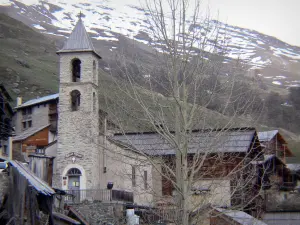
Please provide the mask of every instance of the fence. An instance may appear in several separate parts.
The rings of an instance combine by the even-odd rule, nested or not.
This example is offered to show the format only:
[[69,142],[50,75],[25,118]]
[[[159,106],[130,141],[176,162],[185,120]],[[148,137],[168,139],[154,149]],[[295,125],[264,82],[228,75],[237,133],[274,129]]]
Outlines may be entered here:
[[106,202],[119,201],[133,203],[133,192],[130,192],[121,190],[117,190],[97,189],[88,189],[84,190],[66,190],[67,195],[65,197],[65,202],[72,203],[79,203],[85,200],[92,201],[99,201]]

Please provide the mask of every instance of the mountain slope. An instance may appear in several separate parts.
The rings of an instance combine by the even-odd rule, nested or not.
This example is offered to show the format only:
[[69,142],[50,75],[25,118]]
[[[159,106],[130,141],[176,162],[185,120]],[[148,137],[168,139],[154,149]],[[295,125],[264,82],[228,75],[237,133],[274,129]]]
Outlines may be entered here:
[[[2,35],[0,38],[0,45],[3,46],[0,50],[0,71],[1,69],[0,83],[3,83],[14,97],[18,95],[24,97],[25,100],[53,93],[58,92],[58,78],[57,74],[58,68],[58,57],[55,53],[57,49],[56,45],[61,45],[61,40],[57,39],[49,38],[37,32],[18,21],[11,18],[4,14],[0,14],[0,32]],[[103,95],[102,104],[105,108],[107,104],[113,102],[117,99],[122,103],[117,107],[130,108],[137,108],[133,102],[128,102],[128,99],[119,92],[110,76],[103,73],[101,79],[100,93]],[[203,109],[203,113],[198,115],[205,118],[206,125],[212,127],[219,127],[229,119],[216,112],[207,109]],[[286,131],[283,133],[291,141],[293,150],[298,152],[299,140],[299,135]],[[124,121],[131,125],[136,123],[135,117],[142,115],[142,112],[136,112],[136,110],[134,115],[129,109],[126,113]],[[102,46],[101,51],[102,55],[111,52],[107,48]],[[236,124],[241,126],[250,125],[240,119]],[[141,93],[146,102],[149,95],[146,91]],[[138,124],[140,127],[131,127],[131,129],[144,129],[144,124]],[[146,61],[152,57],[150,51],[144,50],[148,57]],[[121,110],[112,108],[113,112],[121,112]],[[268,130],[273,128],[263,126],[262,129]],[[105,71],[105,60],[101,66]],[[129,40],[122,39],[122,43]],[[95,42],[96,45],[101,45],[101,43]]]
[[[0,0],[0,10],[36,29],[43,33],[51,35],[55,37],[65,37],[69,34],[77,19],[77,13],[82,12],[87,29],[95,40],[101,41],[101,46],[106,45],[106,51],[113,52],[117,50],[121,40],[127,37],[143,44],[143,48],[151,46],[160,51],[165,47],[160,41],[153,39],[150,25],[146,19],[147,12],[143,9],[137,6],[129,5],[125,1],[122,3],[114,1],[104,1],[94,0],[87,2],[79,0],[69,1],[65,0],[51,1],[45,1],[33,0],[29,1],[21,0]],[[275,88],[285,88],[293,86],[300,86],[300,47],[290,45],[270,36],[259,33],[255,31],[225,24],[221,24],[217,21],[212,21],[209,27],[210,30],[209,35],[212,41],[215,37],[213,31],[217,24],[221,27],[219,33],[220,38],[227,38],[229,47],[228,52],[229,58],[225,59],[224,64],[230,63],[231,58],[240,58],[249,64],[249,71],[247,75],[261,79],[271,91]],[[202,31],[201,24],[190,24],[190,28]],[[198,52],[195,48],[195,54]]]
[[19,94],[27,99],[55,92],[57,92],[58,88],[57,63],[57,58],[55,55],[56,48],[54,42],[43,35],[34,31],[25,25],[3,14],[0,14],[0,35],[1,33],[0,42],[0,74],[1,72],[0,82],[4,83],[8,90],[10,90],[12,96],[15,97]]

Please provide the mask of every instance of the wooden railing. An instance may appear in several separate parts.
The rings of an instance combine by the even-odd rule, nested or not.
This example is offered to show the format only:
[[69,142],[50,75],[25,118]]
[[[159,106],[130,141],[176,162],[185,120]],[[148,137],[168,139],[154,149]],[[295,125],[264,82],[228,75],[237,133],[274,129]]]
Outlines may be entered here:
[[97,201],[108,202],[119,201],[124,202],[133,203],[133,192],[130,192],[121,190],[117,190],[97,189],[85,189],[83,190],[66,190],[67,195],[65,197],[65,201],[69,203],[79,203],[86,200],[89,201]]

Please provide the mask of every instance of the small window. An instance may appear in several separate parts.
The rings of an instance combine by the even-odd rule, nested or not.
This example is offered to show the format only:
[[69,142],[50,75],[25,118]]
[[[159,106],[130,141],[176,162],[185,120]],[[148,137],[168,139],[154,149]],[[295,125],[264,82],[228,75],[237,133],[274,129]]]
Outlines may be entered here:
[[26,109],[22,109],[22,115],[26,115]]
[[7,145],[3,145],[3,153],[2,151],[3,155],[6,155],[7,157],[8,153],[8,149]]
[[26,129],[27,125],[26,127],[26,122],[22,122],[23,129]]
[[132,166],[132,186],[135,187],[136,185],[136,167],[134,166]]
[[81,61],[78,59],[73,59],[72,62],[72,81],[75,82],[79,82],[81,77]]
[[71,111],[77,111],[79,109],[80,103],[80,92],[77,90],[73,90],[71,93]]
[[144,188],[145,190],[148,189],[148,178],[147,171],[144,171]]
[[47,105],[47,103],[44,103],[44,107],[48,106]]
[[93,64],[93,82],[96,83],[96,62],[94,59]]
[[32,114],[32,108],[30,106],[27,110],[27,114],[29,115]]
[[32,121],[30,121],[32,120],[28,121],[28,127],[32,127]]
[[96,109],[96,99],[95,92],[93,92],[93,110],[95,113]]

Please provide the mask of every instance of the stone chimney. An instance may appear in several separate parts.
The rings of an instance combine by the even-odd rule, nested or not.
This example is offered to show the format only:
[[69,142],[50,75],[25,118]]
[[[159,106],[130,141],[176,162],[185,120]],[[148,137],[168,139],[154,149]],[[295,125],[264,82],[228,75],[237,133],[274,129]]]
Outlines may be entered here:
[[17,107],[21,105],[22,103],[22,97],[17,97]]

